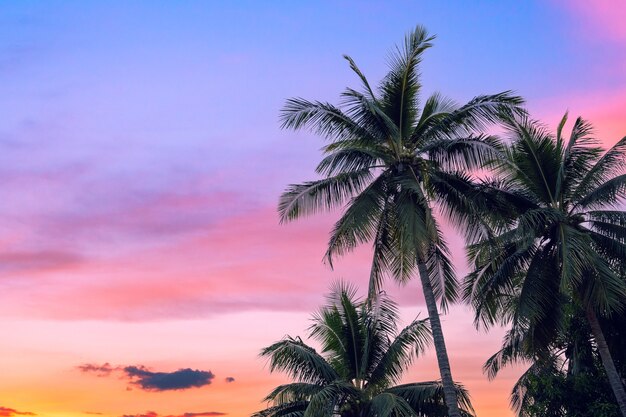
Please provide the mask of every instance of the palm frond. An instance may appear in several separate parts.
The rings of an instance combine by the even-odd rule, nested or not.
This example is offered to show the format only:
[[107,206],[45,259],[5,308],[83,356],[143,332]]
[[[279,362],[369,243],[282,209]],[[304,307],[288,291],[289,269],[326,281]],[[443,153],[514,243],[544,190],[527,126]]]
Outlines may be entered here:
[[502,160],[501,168],[497,171],[502,172],[511,169],[517,180],[547,206],[556,203],[557,183],[561,166],[562,150],[557,147],[552,137],[544,126],[526,117],[516,118],[505,119],[505,125],[513,136],[514,140],[507,159]]
[[582,291],[582,296],[584,303],[600,315],[609,317],[615,313],[621,313],[625,310],[626,304],[626,283],[622,277],[602,258],[596,258],[593,265],[588,274],[591,275],[584,283]]
[[561,291],[566,292],[568,288],[574,288],[580,285],[586,272],[590,265],[594,264],[597,255],[592,249],[591,240],[587,234],[572,227],[562,223],[558,227],[558,233],[555,240],[558,248],[559,261],[560,265],[560,275]]
[[379,417],[415,417],[415,412],[408,402],[401,397],[389,392],[383,392],[373,397],[369,404],[368,411],[368,415]]
[[279,371],[287,373],[290,377],[298,381],[308,383],[315,383],[330,382],[336,380],[338,376],[335,370],[312,348],[307,345],[299,338],[288,337],[265,348],[261,352],[260,356],[268,358],[269,362],[270,372]]
[[533,377],[544,375],[547,373],[556,374],[560,372],[555,365],[555,361],[553,358],[550,362],[545,360],[534,362],[522,375],[515,384],[511,393],[511,407],[517,412],[519,417],[534,417],[526,411],[529,409],[533,402],[533,398],[527,395],[529,380]]
[[513,91],[505,91],[500,93],[491,95],[482,95],[475,97],[467,103],[443,117],[424,130],[419,130],[414,133],[411,138],[411,143],[418,143],[430,140],[453,139],[457,137],[464,137],[470,134],[482,132],[491,125],[501,122],[502,113],[508,113],[512,115],[517,115],[525,113],[520,106],[525,102],[521,97],[513,95]]
[[303,417],[333,417],[342,398],[349,396],[356,396],[356,389],[351,385],[349,383],[337,380],[324,386],[323,389],[312,396],[306,409]]
[[554,276],[559,276],[558,264],[552,255],[555,250],[554,244],[548,244],[538,249],[524,272],[524,279],[517,301],[516,321],[528,322],[532,323],[546,319],[554,307],[559,295],[561,287],[560,280],[553,279]]
[[401,331],[397,337],[392,341],[387,350],[370,374],[369,379],[369,386],[373,389],[379,387],[386,388],[400,380],[404,371],[405,371],[415,357],[424,352],[431,342],[431,334],[427,319],[422,320],[415,320]]
[[389,56],[389,63],[390,71],[381,84],[380,91],[382,108],[398,128],[398,135],[396,140],[409,136],[415,122],[418,93],[420,88],[418,67],[421,61],[423,52],[432,46],[433,36],[429,36],[425,28],[418,25],[414,30],[407,35],[402,49],[398,48]]
[[[518,284],[516,278],[532,260],[536,253],[537,247],[533,244],[519,244],[519,242],[500,242],[496,241],[486,242],[470,247],[470,251],[476,251],[474,269],[465,279],[463,291],[464,299],[472,304],[475,314],[475,325],[487,328],[497,323],[505,324],[512,320],[510,314],[506,314],[510,305],[510,298],[518,296]],[[508,236],[512,236],[516,233],[511,232]]]
[[481,169],[495,159],[504,157],[502,145],[498,137],[493,135],[488,135],[481,134],[465,137],[458,137],[451,139],[446,139],[433,140],[421,148],[420,151],[426,153],[430,161],[433,161],[442,169],[450,171],[465,171]]
[[[458,284],[453,264],[449,258],[450,254],[448,250],[445,246],[437,245],[432,247],[427,260],[428,273],[435,298],[440,304],[440,308],[443,313],[447,312],[449,304],[456,302],[459,296],[458,289]],[[443,241],[443,237],[439,240]]]
[[397,137],[399,133],[398,127],[392,118],[386,112],[380,103],[367,97],[363,94],[351,88],[346,88],[341,95],[341,104],[345,109],[346,114],[357,123],[365,128],[372,133],[368,141],[371,143],[387,143],[395,147],[395,143],[389,141],[389,137]]
[[[438,93],[433,93],[425,102],[419,119],[411,138],[420,138],[429,128],[438,123],[444,118],[449,116],[449,114],[458,109],[459,105],[451,99],[445,97]],[[412,141],[414,145],[420,146],[422,144],[418,142]]]
[[591,191],[582,197],[574,206],[586,209],[599,209],[615,205],[626,196],[626,174],[622,174],[608,180]]
[[366,92],[367,92],[371,100],[376,100],[375,95],[367,79],[360,69],[358,67],[355,62],[351,57],[347,55],[343,55],[343,58],[347,60],[351,69],[360,79]]
[[304,413],[308,405],[308,401],[297,401],[295,402],[287,403],[269,407],[261,411],[252,414],[252,417],[304,417]]
[[[428,381],[426,382],[410,383],[389,388],[387,391],[405,399],[419,415],[430,416],[439,416],[443,417],[448,415],[444,399],[443,386],[441,381]],[[465,388],[459,384],[455,384],[455,388],[458,400],[458,405],[461,412],[464,417],[474,416],[474,412],[469,395]]]
[[626,259],[626,243],[624,239],[624,228],[610,223],[596,222],[590,222],[593,230],[589,232],[589,236],[593,242],[594,246],[593,249],[616,268]]
[[357,145],[343,148],[331,152],[321,160],[316,168],[316,172],[327,177],[361,170],[372,169],[380,160],[384,154]]
[[301,383],[292,383],[280,385],[273,390],[265,397],[263,401],[272,402],[276,405],[305,401],[307,401],[310,397],[318,392],[324,387],[321,386],[323,385],[299,382]]
[[281,128],[288,129],[299,130],[305,128],[322,136],[329,139],[348,139],[356,137],[373,139],[375,136],[361,125],[357,121],[353,120],[340,109],[332,104],[315,101],[311,101],[301,98],[292,98],[287,100],[285,105],[281,111],[280,119],[281,123]]
[[[393,220],[393,203],[387,199],[379,217],[373,244],[373,249],[372,262],[370,270],[370,276],[368,288],[368,299],[372,300],[377,299],[382,287],[385,278],[390,275],[395,275],[390,272],[399,251],[396,250],[396,235],[394,231],[396,225]],[[406,268],[405,274],[410,274],[411,268]]]
[[606,152],[602,156],[584,176],[577,185],[576,189],[572,192],[571,197],[572,201],[577,201],[581,198],[587,195],[599,186],[618,174],[624,172],[624,164],[623,162],[626,158],[626,136],[614,145]]
[[492,381],[504,367],[510,364],[520,363],[532,360],[532,353],[528,348],[527,332],[519,326],[515,326],[506,333],[500,350],[491,356],[485,363],[482,368],[488,379]]
[[325,257],[329,262],[331,266],[335,255],[340,255],[350,251],[355,248],[358,244],[371,241],[376,236],[380,217],[385,207],[385,203],[387,196],[387,175],[381,174],[373,181],[359,194],[352,199],[348,207],[333,228]]
[[314,181],[290,185],[280,197],[278,209],[281,223],[294,220],[302,216],[308,215],[322,211],[331,210],[340,206],[348,199],[365,188],[372,178],[372,172],[368,169],[339,174],[334,176]]
[[[460,230],[465,237],[467,242],[475,242],[487,238],[496,224],[487,213],[487,209],[493,209],[499,202],[492,192],[485,192],[484,188],[473,182],[470,176],[462,172],[449,172],[436,170],[430,174],[428,185],[430,190],[440,204],[442,213],[449,222]],[[500,217],[492,216],[499,219]]]
[[594,165],[602,153],[602,148],[598,147],[598,140],[590,136],[593,130],[590,124],[579,117],[575,123],[568,143],[563,153],[563,160],[561,166],[557,188],[557,194],[562,194],[566,196],[571,195]]

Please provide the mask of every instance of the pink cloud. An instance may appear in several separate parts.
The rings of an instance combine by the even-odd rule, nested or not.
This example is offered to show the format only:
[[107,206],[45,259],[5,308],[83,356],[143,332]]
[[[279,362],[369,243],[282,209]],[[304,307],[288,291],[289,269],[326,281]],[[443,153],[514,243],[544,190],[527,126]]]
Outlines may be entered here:
[[[25,285],[8,289],[7,300],[0,308],[5,314],[67,319],[151,320],[167,317],[197,317],[248,310],[310,311],[318,306],[332,279],[342,278],[357,283],[365,292],[369,275],[370,251],[367,245],[336,261],[335,272],[322,262],[329,231],[336,215],[321,216],[281,226],[273,206],[250,213],[236,215],[191,234],[153,246],[143,247],[107,259],[88,258],[57,273],[53,269],[39,271],[39,285]],[[406,289],[400,290],[392,283],[386,286],[388,290],[398,293],[399,301],[413,305],[422,301],[416,280]]]
[[3,275],[30,274],[38,272],[48,272],[68,268],[76,265],[83,261],[80,255],[70,252],[47,250],[41,251],[18,251],[0,252],[0,277]]

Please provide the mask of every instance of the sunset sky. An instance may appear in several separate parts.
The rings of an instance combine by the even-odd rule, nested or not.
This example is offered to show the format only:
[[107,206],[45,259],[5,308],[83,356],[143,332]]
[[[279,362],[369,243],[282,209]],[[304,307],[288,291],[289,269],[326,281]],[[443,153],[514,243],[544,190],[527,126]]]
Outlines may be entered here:
[[[106,416],[186,417],[227,415],[241,417],[263,408],[262,397],[286,377],[269,373],[258,351],[287,334],[304,336],[312,312],[321,304],[332,280],[342,278],[366,289],[370,254],[366,247],[338,261],[334,272],[321,262],[334,213],[280,226],[276,209],[279,194],[287,185],[313,178],[323,141],[314,135],[279,130],[278,114],[286,98],[298,96],[337,103],[342,89],[360,85],[341,55],[350,54],[373,83],[386,73],[385,54],[419,23],[438,36],[434,47],[426,52],[422,69],[424,93],[440,92],[462,103],[476,95],[512,89],[526,98],[531,114],[553,127],[566,110],[590,120],[607,146],[626,134],[626,4],[622,0],[471,1],[467,2],[271,1],[110,1],[0,1],[0,417]],[[508,404],[509,390],[522,368],[506,370],[492,383],[481,372],[482,363],[497,350],[502,331],[476,332],[470,310],[458,305],[442,319],[455,378],[467,386],[480,417],[513,416]],[[405,322],[427,314],[416,281],[401,289],[390,281],[386,286],[400,304]],[[439,377],[433,351],[414,363],[405,381],[427,380]],[[459,237],[449,235],[460,277],[466,269]]]

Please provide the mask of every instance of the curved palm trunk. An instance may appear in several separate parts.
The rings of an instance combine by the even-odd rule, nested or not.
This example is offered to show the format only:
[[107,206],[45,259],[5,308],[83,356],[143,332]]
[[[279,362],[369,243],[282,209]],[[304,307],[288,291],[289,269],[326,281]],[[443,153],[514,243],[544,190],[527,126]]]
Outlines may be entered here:
[[418,267],[424,295],[432,331],[435,348],[443,386],[445,400],[449,417],[461,417],[458,406],[458,400],[451,373],[449,361],[436,302],[426,264],[419,262]]
[[624,386],[618,373],[611,355],[599,322],[595,313],[590,307],[587,307],[586,312],[587,316],[598,350],[602,362],[604,367],[612,389],[623,417],[626,417],[626,394]]

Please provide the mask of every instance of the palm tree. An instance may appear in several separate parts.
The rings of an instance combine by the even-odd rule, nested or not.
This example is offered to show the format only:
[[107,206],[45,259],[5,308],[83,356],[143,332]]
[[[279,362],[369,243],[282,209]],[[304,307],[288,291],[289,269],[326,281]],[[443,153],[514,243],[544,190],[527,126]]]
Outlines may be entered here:
[[[620,414],[619,410],[596,349],[593,345],[591,331],[587,322],[584,309],[581,305],[570,302],[565,307],[564,321],[547,347],[535,342],[532,331],[521,331],[514,329],[508,332],[504,339],[502,348],[486,362],[483,369],[490,379],[494,378],[504,366],[518,362],[530,363],[529,367],[521,376],[514,386],[511,395],[511,405],[519,417],[598,416],[614,417]],[[602,325],[607,340],[614,353],[613,358],[622,365],[618,369],[625,370],[626,351],[623,338],[616,329],[623,329],[626,324],[626,315],[615,315],[609,319],[604,319]]]
[[[398,313],[396,304],[383,294],[373,303],[368,303],[356,298],[354,288],[344,284],[337,284],[328,299],[329,303],[314,316],[309,335],[321,344],[321,354],[298,338],[288,337],[262,350],[261,356],[269,359],[270,371],[280,371],[288,373],[295,381],[275,388],[264,400],[272,403],[267,409],[257,412],[254,417],[390,417],[447,416],[447,409],[444,401],[442,385],[437,381],[421,382],[396,385],[405,370],[430,342],[430,333],[426,320],[415,320],[397,334]],[[468,395],[458,384],[455,388],[460,401],[459,406],[464,416],[471,416],[473,412]]]
[[523,338],[535,351],[549,346],[562,327],[565,308],[573,303],[581,305],[594,338],[597,349],[622,415],[626,417],[626,394],[603,333],[599,318],[623,312],[626,296],[626,281],[623,274],[626,255],[626,212],[618,209],[618,203],[626,194],[626,178],[624,162],[626,155],[626,137],[605,152],[592,137],[592,126],[580,118],[576,120],[568,141],[563,136],[563,128],[567,120],[567,113],[561,121],[554,136],[538,123],[523,116],[504,116],[505,124],[512,137],[512,144],[505,149],[505,156],[491,163],[499,177],[489,187],[488,192],[502,209],[490,213],[506,225],[498,229],[495,236],[469,247],[469,254],[473,264],[473,272],[466,278],[464,296],[475,308],[477,325],[489,326],[498,323],[512,326],[508,337],[512,352]]
[[344,207],[343,214],[332,230],[326,257],[332,267],[333,257],[349,251],[362,243],[373,242],[374,252],[371,270],[369,293],[371,301],[375,298],[386,275],[405,283],[418,270],[429,316],[440,371],[450,416],[458,417],[457,401],[437,305],[438,300],[442,309],[457,298],[457,285],[445,242],[433,213],[434,203],[444,208],[444,213],[471,236],[481,231],[480,223],[472,214],[472,201],[467,194],[473,186],[467,171],[478,167],[492,156],[497,139],[477,133],[496,120],[501,109],[516,109],[523,101],[509,92],[479,96],[461,106],[438,94],[432,94],[420,108],[419,66],[424,51],[430,47],[433,39],[422,26],[406,35],[404,46],[393,51],[389,60],[390,70],[375,92],[350,56],[345,58],[362,83],[363,92],[349,88],[343,93],[340,108],[328,103],[295,98],[288,100],[281,114],[282,128],[297,129],[308,128],[330,141],[323,149],[324,157],[316,168],[322,179],[289,186],[280,199],[279,210],[283,222],[320,211]]

